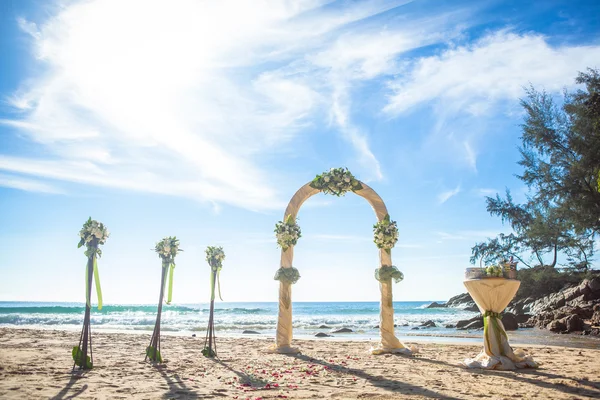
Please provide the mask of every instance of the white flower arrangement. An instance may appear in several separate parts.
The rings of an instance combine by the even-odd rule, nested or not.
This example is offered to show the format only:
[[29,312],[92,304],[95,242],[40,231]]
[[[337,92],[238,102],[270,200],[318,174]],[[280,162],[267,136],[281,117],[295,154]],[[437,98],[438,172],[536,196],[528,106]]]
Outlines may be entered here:
[[225,258],[225,254],[223,248],[219,246],[208,246],[205,251],[206,255],[206,260],[209,264],[213,270],[220,269],[222,268],[222,263]]
[[383,249],[389,252],[395,245],[398,240],[398,230],[396,221],[390,220],[390,216],[386,215],[382,220],[377,222],[373,227],[374,233],[374,242],[378,248]]
[[289,214],[285,221],[280,221],[276,224],[274,232],[276,233],[277,244],[285,251],[292,246],[296,245],[298,240],[301,236],[301,230],[298,224],[294,220],[291,214]]
[[84,224],[79,233],[80,240],[77,248],[79,248],[85,245],[87,249],[85,253],[88,257],[93,254],[96,254],[99,258],[102,253],[98,246],[104,244],[109,236],[109,231],[103,223],[93,220],[90,217]]
[[329,171],[316,176],[310,184],[310,186],[321,191],[325,194],[331,194],[339,197],[350,191],[355,191],[360,190],[363,188],[360,182],[352,174],[347,168],[333,168]]
[[184,250],[179,249],[180,241],[175,237],[165,237],[155,245],[155,250],[159,257],[163,260],[163,264],[173,264],[176,256],[179,252]]

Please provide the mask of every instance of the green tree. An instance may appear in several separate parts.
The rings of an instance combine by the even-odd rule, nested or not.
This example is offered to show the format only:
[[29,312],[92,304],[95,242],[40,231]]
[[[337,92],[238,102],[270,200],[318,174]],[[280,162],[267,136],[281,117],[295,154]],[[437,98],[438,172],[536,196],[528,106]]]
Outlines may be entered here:
[[518,163],[525,169],[519,177],[529,188],[527,203],[515,204],[508,189],[504,198],[499,196],[486,198],[487,210],[491,215],[498,216],[513,229],[513,234],[500,236],[477,244],[472,249],[471,263],[481,258],[488,263],[511,255],[526,266],[531,266],[531,260],[541,266],[553,267],[561,265],[583,269],[590,267],[594,251],[594,238],[600,231],[600,75],[597,70],[590,69],[585,73],[580,73],[575,82],[586,87],[573,93],[565,92],[563,104],[560,108],[546,92],[538,92],[532,87],[526,90],[527,96],[521,102],[526,114],[522,129],[521,159]]

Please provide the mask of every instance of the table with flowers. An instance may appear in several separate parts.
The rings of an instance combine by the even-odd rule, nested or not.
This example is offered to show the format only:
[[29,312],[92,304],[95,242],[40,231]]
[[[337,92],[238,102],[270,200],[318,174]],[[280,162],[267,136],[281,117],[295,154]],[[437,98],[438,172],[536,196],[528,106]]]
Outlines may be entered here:
[[531,356],[525,354],[521,351],[514,351],[509,343],[507,335],[501,320],[501,314],[516,294],[521,282],[515,279],[507,279],[503,277],[482,277],[477,279],[466,279],[463,283],[484,317],[484,350],[474,358],[465,359],[464,364],[469,368],[500,369],[533,368],[537,367]]

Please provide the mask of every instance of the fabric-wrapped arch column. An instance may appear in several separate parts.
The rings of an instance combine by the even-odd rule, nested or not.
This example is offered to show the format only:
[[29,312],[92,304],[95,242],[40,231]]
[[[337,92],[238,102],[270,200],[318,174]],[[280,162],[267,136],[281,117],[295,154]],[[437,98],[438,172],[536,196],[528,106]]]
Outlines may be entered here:
[[[380,282],[381,297],[380,314],[380,332],[381,342],[372,350],[372,354],[392,353],[412,353],[396,337],[394,331],[394,316],[391,280]],[[279,311],[275,345],[269,350],[280,353],[296,353],[300,350],[291,346],[293,336],[292,319],[292,289],[290,283],[281,281],[279,291]],[[311,183],[307,183],[296,192],[290,201],[284,213],[284,220],[290,217],[295,221],[300,208],[307,199],[321,191],[312,187]],[[366,199],[375,211],[378,221],[382,221],[388,214],[386,206],[380,196],[372,189],[360,181],[361,189],[353,192]],[[294,246],[291,246],[281,252],[281,268],[292,268]],[[391,256],[391,251],[380,249],[380,267],[392,265]]]

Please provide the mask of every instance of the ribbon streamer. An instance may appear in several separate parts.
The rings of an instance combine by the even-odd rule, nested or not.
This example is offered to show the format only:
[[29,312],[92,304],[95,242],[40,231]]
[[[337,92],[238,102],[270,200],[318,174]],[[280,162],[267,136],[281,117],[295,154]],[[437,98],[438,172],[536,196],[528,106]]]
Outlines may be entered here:
[[94,279],[97,293],[98,301],[98,310],[102,310],[103,303],[102,294],[99,275],[97,264],[97,260],[95,256],[93,259],[93,267]]
[[174,272],[175,264],[171,264],[170,266],[169,277],[168,296],[166,303],[166,304],[170,304],[172,300],[173,280],[173,276]]
[[488,347],[491,352],[491,345],[489,341],[489,329],[488,316],[490,321],[495,332],[498,346],[500,354],[504,356],[504,349],[502,345],[502,337],[504,337],[508,340],[506,333],[501,328],[499,323],[500,313],[496,313],[491,311],[486,311],[483,316],[484,328],[484,336]]
[[[97,264],[97,260],[95,256],[92,256],[93,262],[93,272],[96,289],[97,293],[98,301],[98,310],[102,310],[103,302],[100,282],[98,269]],[[86,297],[86,302],[87,306],[91,308],[90,299],[90,287],[88,286],[89,278],[89,270],[86,263],[85,275]]]

